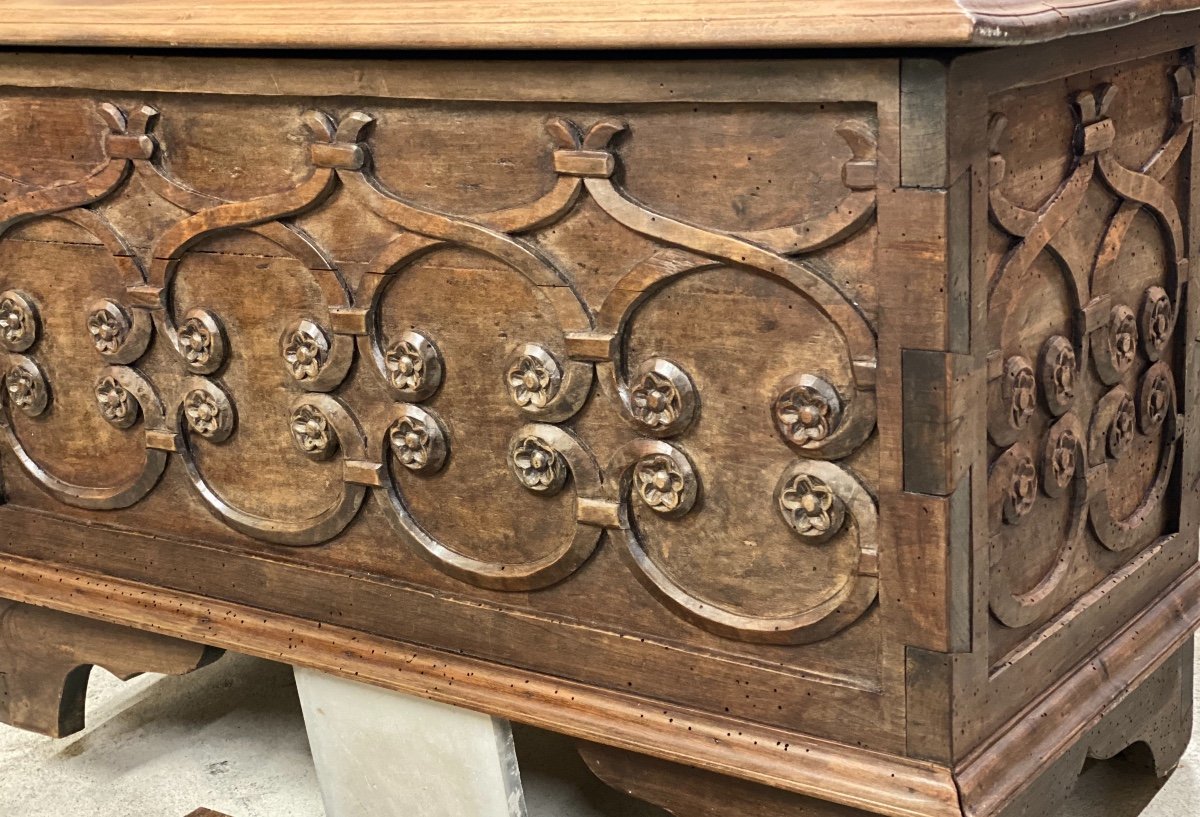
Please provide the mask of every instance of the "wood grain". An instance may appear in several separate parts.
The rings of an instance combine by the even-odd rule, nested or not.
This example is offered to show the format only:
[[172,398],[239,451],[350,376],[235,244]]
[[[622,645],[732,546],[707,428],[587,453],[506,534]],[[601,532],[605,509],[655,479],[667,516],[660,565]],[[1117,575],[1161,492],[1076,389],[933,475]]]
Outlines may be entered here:
[[[175,5],[129,5],[112,43],[134,43],[146,31],[203,45],[304,44],[319,23],[329,52],[18,51],[0,56],[0,359],[4,362],[0,595],[306,665],[548,727],[587,741],[604,778],[677,812],[1004,817],[1052,814],[1083,761],[1145,742],[1164,772],[1187,741],[1187,639],[1197,624],[1197,304],[1186,284],[1199,233],[1194,67],[1200,16],[1172,3],[1020,3],[950,7],[890,4],[836,9],[823,2],[589,6],[417,4],[334,8],[336,20],[273,5],[203,4],[171,23]],[[714,53],[431,58],[345,50],[362,31],[401,44],[485,46],[503,31],[509,45],[643,43],[670,25],[674,44],[836,44],[853,30],[856,44],[1071,38],[1010,48]],[[935,35],[944,11],[962,28]],[[51,26],[88,6],[67,2]]]
[[1048,3],[1025,0],[928,0],[901,4],[888,0],[867,0],[850,6],[832,1],[775,0],[771,2],[698,0],[664,3],[657,0],[636,0],[569,7],[543,0],[508,3],[471,0],[429,0],[419,3],[373,2],[369,4],[331,0],[279,3],[221,0],[200,4],[127,0],[102,7],[80,2],[45,3],[34,0],[9,0],[0,38],[9,44],[146,47],[429,48],[594,48],[1007,45],[1031,43],[1110,27],[1196,7],[1190,0],[1082,0]]
[[88,680],[93,665],[102,667],[125,681],[143,672],[183,675],[219,659],[222,651],[185,641],[41,607],[0,601],[0,722],[60,739],[84,729]]

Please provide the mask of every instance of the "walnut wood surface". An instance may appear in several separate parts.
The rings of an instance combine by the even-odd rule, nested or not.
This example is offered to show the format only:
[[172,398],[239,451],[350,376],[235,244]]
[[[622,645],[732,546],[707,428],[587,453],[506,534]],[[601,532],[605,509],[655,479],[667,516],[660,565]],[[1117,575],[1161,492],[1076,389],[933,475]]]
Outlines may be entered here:
[[180,676],[216,660],[222,652],[190,642],[119,626],[42,607],[0,601],[0,722],[60,739],[84,729],[87,686],[92,666],[100,666],[125,681],[146,671]]
[[[1066,786],[1080,757],[1147,739],[1167,766],[1187,729],[1178,709],[1184,648],[1198,617],[1197,301],[1189,292],[1190,260],[1197,238],[1194,57],[1200,14],[1180,14],[1018,50],[759,59],[437,60],[358,56],[15,54],[0,57],[0,318],[4,383],[0,595],[339,672],[791,793],[742,792],[785,812],[818,808],[790,794],[894,817],[1000,817],[1054,801],[1036,792]],[[654,799],[682,811],[699,806],[666,765],[642,780]]]
[[921,0],[907,3],[896,0],[859,0],[851,4],[829,0],[690,0],[668,3],[661,0],[638,0],[570,6],[545,0],[426,0],[422,2],[317,0],[265,3],[252,0],[214,0],[198,5],[174,1],[126,0],[107,4],[5,0],[0,28],[0,43],[57,45],[325,48],[643,48],[938,45],[945,46],[1025,44],[1117,26],[1163,14],[1194,9],[1194,0],[963,0]]

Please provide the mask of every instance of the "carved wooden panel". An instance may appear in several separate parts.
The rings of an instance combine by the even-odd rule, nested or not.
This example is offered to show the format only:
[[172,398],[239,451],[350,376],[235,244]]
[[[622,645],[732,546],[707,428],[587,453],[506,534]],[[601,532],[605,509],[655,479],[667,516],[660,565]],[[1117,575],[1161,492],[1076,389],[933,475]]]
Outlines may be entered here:
[[[817,104],[493,105],[392,100],[254,99],[162,94],[39,93],[35,90],[0,99],[4,202],[0,206],[0,259],[5,347],[5,469],[9,505],[334,571],[359,571],[536,615],[653,636],[671,644],[836,672],[855,692],[881,684],[878,590],[880,460],[876,430],[876,184],[894,137],[872,98]],[[154,559],[125,550],[76,555],[113,565]],[[169,580],[189,588],[209,565],[183,561]]]
[[1079,77],[1004,94],[992,99],[988,327],[989,530],[991,539],[990,608],[993,619],[992,658],[998,660],[1036,626],[1047,621],[1164,536],[1179,530],[1178,479],[1182,417],[1184,296],[1189,257],[1187,190],[1193,128],[1194,80],[1192,68],[1173,56],[1141,62],[1109,77]]

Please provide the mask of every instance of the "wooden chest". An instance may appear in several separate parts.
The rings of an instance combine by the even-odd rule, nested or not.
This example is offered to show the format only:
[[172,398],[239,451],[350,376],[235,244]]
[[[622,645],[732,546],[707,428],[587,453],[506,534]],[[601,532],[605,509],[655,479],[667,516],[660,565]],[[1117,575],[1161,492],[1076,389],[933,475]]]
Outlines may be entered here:
[[[1188,296],[1188,261],[1197,238],[1194,57],[1200,22],[1183,1],[1041,4],[995,0],[968,13],[949,3],[624,3],[569,10],[552,3],[294,4],[22,3],[0,25],[0,301],[3,388],[0,595],[11,600],[0,636],[0,716],[30,728],[62,732],[63,680],[69,667],[122,653],[119,637],[55,618],[28,637],[41,608],[308,666],[571,734],[599,775],[683,816],[735,814],[924,817],[1051,815],[1085,760],[1148,744],[1160,772],[1173,767],[1190,733],[1191,635],[1200,618],[1197,554],[1197,302]],[[38,655],[68,650],[57,675]],[[731,50],[662,53],[662,46]]]

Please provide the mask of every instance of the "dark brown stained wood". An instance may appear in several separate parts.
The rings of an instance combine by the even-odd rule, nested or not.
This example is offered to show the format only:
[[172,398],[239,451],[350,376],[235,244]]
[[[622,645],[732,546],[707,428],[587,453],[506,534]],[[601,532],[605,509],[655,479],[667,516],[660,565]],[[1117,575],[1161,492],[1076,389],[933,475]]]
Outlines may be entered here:
[[907,4],[892,0],[861,0],[849,6],[830,0],[688,0],[676,3],[636,0],[570,7],[544,0],[509,2],[469,0],[429,0],[420,3],[313,0],[285,3],[220,0],[197,6],[176,1],[122,0],[100,8],[88,3],[9,0],[0,39],[10,44],[43,45],[322,48],[597,48],[994,45],[1023,44],[1107,28],[1196,7],[1190,0],[1072,0],[1050,3],[1027,0],[923,0]]
[[180,676],[210,663],[221,655],[221,651],[190,642],[36,606],[5,601],[0,606],[0,722],[60,739],[84,729],[87,686],[92,666],[100,666],[125,681],[146,671]]
[[[180,23],[171,5],[129,6],[109,51],[70,50],[71,33],[25,26],[28,36],[58,36],[59,50],[0,53],[0,597],[311,667],[556,730],[586,742],[601,777],[678,813],[931,817],[1050,817],[1088,754],[1101,759],[1145,743],[1160,773],[1175,763],[1189,729],[1188,641],[1200,620],[1197,310],[1187,286],[1199,233],[1195,71],[1200,14],[1170,3],[926,5],[808,3],[492,7],[431,1],[336,8],[333,16],[278,6],[201,5]],[[860,49],[586,54],[562,47],[641,45],[670,27],[665,46],[854,43]],[[133,51],[146,33],[196,45],[302,45],[319,24],[329,51]],[[555,53],[394,57],[401,45],[486,46],[501,31],[513,48],[553,43]],[[79,24],[92,8],[64,3],[46,26]],[[1013,48],[917,50],[915,42],[979,44],[985,37]],[[76,35],[107,38],[98,16]]]

